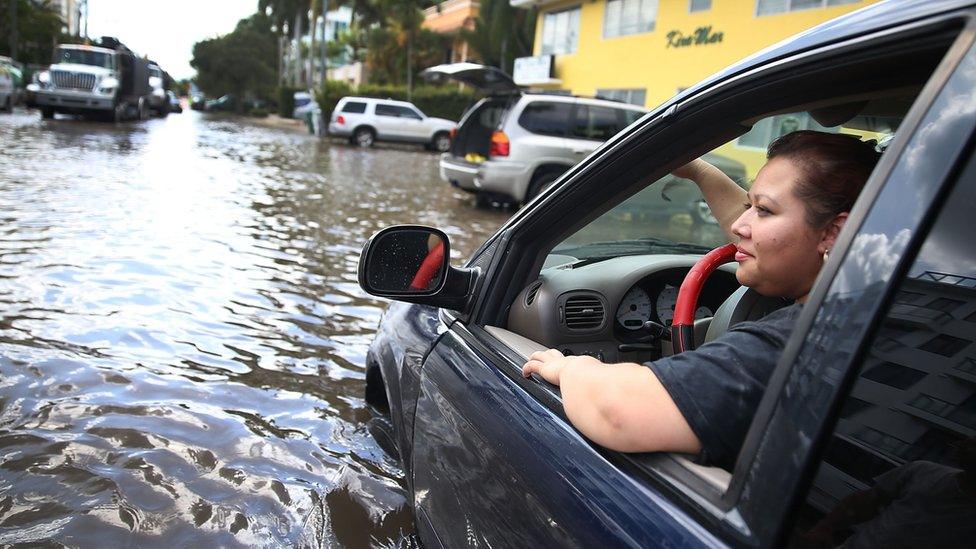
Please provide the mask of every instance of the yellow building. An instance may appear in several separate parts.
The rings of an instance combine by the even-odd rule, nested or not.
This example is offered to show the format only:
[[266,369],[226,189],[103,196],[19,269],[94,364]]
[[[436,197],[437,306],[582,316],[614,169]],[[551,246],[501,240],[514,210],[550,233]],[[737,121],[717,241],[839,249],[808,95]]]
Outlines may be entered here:
[[511,6],[538,10],[534,56],[553,55],[552,79],[539,89],[561,90],[581,95],[606,95],[651,107],[715,72],[763,48],[827,20],[873,3],[878,0],[511,0]]
[[[878,0],[510,0],[511,6],[538,10],[534,57],[516,60],[515,81],[536,89],[610,98],[652,107],[719,70],[779,41],[828,20],[873,3]],[[765,146],[771,138],[794,129],[820,129],[804,112],[767,119],[756,125],[752,131],[720,150],[743,162],[751,178],[765,159]]]

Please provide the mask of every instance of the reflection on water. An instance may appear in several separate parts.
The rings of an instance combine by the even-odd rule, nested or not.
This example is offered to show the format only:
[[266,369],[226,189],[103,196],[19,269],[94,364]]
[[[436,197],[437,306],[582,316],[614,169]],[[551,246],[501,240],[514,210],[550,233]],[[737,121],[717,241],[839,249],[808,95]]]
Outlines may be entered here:
[[359,290],[356,271],[361,244],[377,229],[396,223],[420,223],[438,226],[450,235],[456,264],[502,223],[508,213],[472,209],[470,200],[437,180],[436,156],[410,150],[357,150],[300,134],[187,112],[164,120],[116,125],[64,120],[42,123],[38,114],[0,115],[0,405],[0,544],[52,540],[71,545],[267,545],[384,546],[409,544],[413,526],[400,468],[384,455],[364,427],[369,415],[362,398],[364,356],[384,304]]

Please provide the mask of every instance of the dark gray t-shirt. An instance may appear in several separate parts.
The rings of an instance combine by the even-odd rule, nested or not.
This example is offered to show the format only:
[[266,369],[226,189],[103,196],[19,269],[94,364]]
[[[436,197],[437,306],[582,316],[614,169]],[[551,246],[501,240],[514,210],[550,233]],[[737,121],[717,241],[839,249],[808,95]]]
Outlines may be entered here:
[[702,445],[702,451],[698,458],[699,462],[731,470],[773,370],[789,337],[801,308],[798,303],[770,313],[760,320],[737,323],[725,334],[694,350],[647,363],[662,383]]

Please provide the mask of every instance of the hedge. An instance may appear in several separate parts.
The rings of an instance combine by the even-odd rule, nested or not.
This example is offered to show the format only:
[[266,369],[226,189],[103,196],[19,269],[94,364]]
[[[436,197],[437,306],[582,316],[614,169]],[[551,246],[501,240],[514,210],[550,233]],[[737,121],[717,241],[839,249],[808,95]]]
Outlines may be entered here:
[[[412,103],[428,116],[444,118],[458,122],[461,116],[480,96],[467,89],[459,89],[455,86],[422,86],[413,88],[411,96]],[[405,86],[364,84],[355,89],[342,82],[336,81],[327,81],[324,86],[317,91],[316,97],[324,116],[329,116],[340,98],[349,95],[382,98],[407,101],[408,94]]]

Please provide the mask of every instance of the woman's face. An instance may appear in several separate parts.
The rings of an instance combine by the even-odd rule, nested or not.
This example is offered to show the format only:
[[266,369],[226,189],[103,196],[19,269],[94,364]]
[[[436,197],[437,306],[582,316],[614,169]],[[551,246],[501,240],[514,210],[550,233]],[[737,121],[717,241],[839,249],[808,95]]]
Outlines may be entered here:
[[823,254],[829,247],[835,234],[827,228],[816,229],[808,225],[804,203],[792,192],[795,182],[801,177],[801,173],[789,158],[778,157],[771,160],[761,169],[748,194],[748,204],[743,204],[744,211],[731,227],[732,232],[739,237],[738,248],[735,258],[739,265],[736,275],[739,282],[764,295],[798,299],[806,296],[823,264]]

